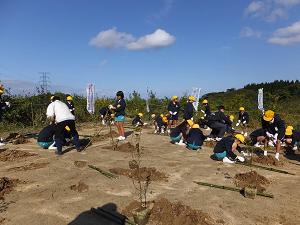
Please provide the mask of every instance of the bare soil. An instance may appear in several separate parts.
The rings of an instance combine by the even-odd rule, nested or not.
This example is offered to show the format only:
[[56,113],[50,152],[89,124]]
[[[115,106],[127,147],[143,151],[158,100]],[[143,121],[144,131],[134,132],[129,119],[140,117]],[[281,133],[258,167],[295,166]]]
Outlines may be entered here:
[[124,142],[126,143],[118,144],[117,147],[113,146],[106,146],[102,148],[107,149],[120,152],[130,153],[134,151],[134,146],[129,142]]
[[89,188],[89,186],[83,182],[80,181],[77,185],[75,184],[76,185],[71,185],[70,188],[71,190],[76,191],[80,193],[85,192],[87,192]]
[[43,162],[41,163],[31,163],[23,166],[13,167],[8,169],[7,171],[25,171],[39,169],[44,168],[50,163],[48,162]]
[[91,140],[93,143],[98,142],[105,140],[111,139],[112,136],[114,138],[119,136],[117,132],[113,130],[111,133],[102,134],[96,135],[92,137],[91,136]]
[[267,187],[270,183],[270,181],[265,177],[261,175],[260,175],[255,171],[249,171],[251,172],[244,173],[240,173],[235,175],[234,180],[236,186],[242,188],[248,187],[252,188],[256,188],[259,192],[263,192],[266,191],[266,185]]
[[254,156],[252,159],[253,162],[258,163],[264,165],[271,166],[275,166],[280,167],[284,166],[284,162],[282,158],[281,161],[276,160],[274,156],[270,155],[264,156],[265,155],[261,155],[259,156]]
[[4,195],[5,195],[11,192],[16,185],[18,181],[19,180],[11,179],[6,177],[2,177],[1,179],[0,177],[0,199],[4,199]]
[[[146,181],[147,177],[150,176],[150,180],[153,181],[167,181],[167,175],[163,173],[158,171],[156,168],[153,167],[149,168],[144,167],[140,168],[140,177],[142,181]],[[114,168],[109,170],[110,172],[115,174],[124,176],[137,180],[139,179],[139,174],[138,169],[128,169],[118,168]]]
[[[154,168],[168,177],[166,181],[154,180],[150,183],[148,201],[159,201],[166,198],[168,202],[157,205],[148,225],[154,225],[161,224],[155,219],[160,218],[163,223],[168,224],[172,218],[173,212],[181,213],[176,219],[184,224],[183,218],[187,218],[188,224],[194,224],[190,219],[212,218],[216,224],[233,225],[300,225],[299,209],[300,199],[300,166],[285,162],[280,168],[297,175],[293,176],[255,168],[255,172],[272,182],[267,186],[267,191],[274,195],[274,199],[259,197],[250,200],[239,193],[197,185],[192,181],[200,181],[220,185],[235,187],[235,174],[246,173],[254,168],[232,164],[229,165],[209,158],[213,151],[212,147],[203,146],[200,152],[189,151],[184,147],[170,144],[169,136],[153,135],[142,131],[141,144],[143,151],[141,167]],[[32,138],[28,143],[20,144],[16,150],[14,145],[8,144],[4,147],[9,149],[0,153],[0,177],[7,177],[12,180],[23,180],[5,194],[5,203],[0,201],[0,209],[3,204],[3,211],[0,210],[0,217],[4,219],[3,225],[100,225],[100,221],[92,223],[88,216],[91,208],[97,208],[113,202],[117,207],[119,213],[131,202],[139,199],[131,180],[125,176],[121,176],[117,179],[110,179],[90,169],[87,165],[97,165],[105,171],[115,168],[127,168],[132,158],[127,152],[115,151],[102,147],[110,145],[110,137],[98,144],[92,145],[80,153],[75,150],[66,151],[61,157],[55,156],[54,151],[41,149]],[[50,162],[45,167],[29,170],[8,170],[12,168],[25,168],[32,163],[37,164],[44,162]],[[97,132],[97,127],[93,125],[89,127],[83,125],[79,135],[90,135]],[[280,160],[299,164],[299,158],[288,159],[282,154]],[[208,216],[198,217],[197,211],[210,214]],[[103,133],[109,133],[108,128],[104,128]],[[173,206],[180,202],[183,206]],[[166,212],[161,215],[158,210]],[[71,185],[76,190],[70,190]],[[170,222],[177,225],[175,220]],[[82,218],[79,223],[78,217]],[[269,155],[273,156],[271,150]]]
[[[151,211],[149,220],[148,224],[151,225],[212,225],[217,223],[212,219],[208,213],[203,212],[200,210],[195,210],[190,207],[185,205],[181,202],[177,202],[171,203],[168,199],[164,198],[159,199],[154,201],[154,206]],[[136,201],[129,203],[129,205],[121,212],[129,217],[133,216],[132,212],[140,210],[140,203]]]
[[1,152],[0,155],[0,161],[14,161],[22,159],[28,157],[35,156],[38,154],[17,150],[11,150],[7,149],[7,150]]

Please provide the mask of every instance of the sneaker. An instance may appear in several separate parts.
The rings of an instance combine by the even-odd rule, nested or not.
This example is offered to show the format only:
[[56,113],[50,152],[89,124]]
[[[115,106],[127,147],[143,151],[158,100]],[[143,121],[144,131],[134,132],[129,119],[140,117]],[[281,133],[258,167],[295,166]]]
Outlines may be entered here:
[[155,129],[154,134],[157,134],[159,132],[156,130]]
[[121,141],[123,137],[121,136],[120,136],[116,139],[120,141]]
[[266,151],[264,151],[264,156],[267,156],[268,154],[268,152]]
[[187,145],[182,141],[184,140],[180,140],[178,143],[178,145],[183,146]]
[[5,143],[0,142],[0,147],[5,146]]
[[299,148],[295,145],[293,148],[294,151],[297,151],[298,149]]
[[126,139],[126,137],[122,136],[121,135],[121,139],[122,141]]
[[234,164],[235,162],[226,157],[224,157],[222,161],[225,163]]
[[51,146],[47,149],[52,150],[57,150],[57,147],[55,146]]

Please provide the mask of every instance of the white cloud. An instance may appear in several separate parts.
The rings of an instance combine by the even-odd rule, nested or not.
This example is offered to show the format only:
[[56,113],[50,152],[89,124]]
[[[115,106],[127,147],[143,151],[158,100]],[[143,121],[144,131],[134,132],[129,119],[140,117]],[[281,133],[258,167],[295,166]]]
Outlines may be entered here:
[[140,50],[154,48],[160,48],[168,46],[174,43],[176,38],[165,31],[161,29],[157,29],[154,33],[141,37],[136,41],[128,44],[127,47],[130,50]]
[[160,48],[168,46],[174,43],[176,39],[175,37],[165,31],[166,30],[158,29],[153,33],[137,38],[136,38],[131,34],[117,31],[116,27],[103,31],[99,32],[99,34],[95,37],[90,40],[90,45],[101,48],[107,48],[111,49],[116,48],[125,48],[129,50],[140,50],[156,48]]
[[274,22],[279,19],[286,18],[288,17],[288,11],[292,8],[300,4],[300,0],[263,0],[259,1],[255,0],[249,4],[245,10],[245,15],[248,16],[256,18],[260,18],[268,22]]
[[261,32],[253,29],[249,27],[246,27],[242,28],[242,29],[240,33],[240,37],[247,38],[253,37],[256,38],[260,38],[262,34]]
[[293,44],[300,43],[300,21],[297,21],[290,26],[278,29],[274,32],[272,36],[268,41],[269,43],[283,45],[289,45]]
[[118,48],[126,46],[128,43],[133,41],[136,39],[130,34],[122,32],[118,32],[116,28],[112,28],[107,30],[99,32],[98,35],[90,40],[90,45],[97,47],[104,48]]

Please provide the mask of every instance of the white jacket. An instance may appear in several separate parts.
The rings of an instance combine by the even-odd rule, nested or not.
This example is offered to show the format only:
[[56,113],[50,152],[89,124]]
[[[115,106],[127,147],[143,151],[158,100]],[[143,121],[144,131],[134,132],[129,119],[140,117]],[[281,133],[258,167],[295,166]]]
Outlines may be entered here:
[[71,113],[67,105],[64,103],[58,100],[57,100],[48,105],[47,112],[46,114],[49,119],[49,117],[53,117],[55,118],[55,122],[58,123],[68,120],[75,120],[75,116]]

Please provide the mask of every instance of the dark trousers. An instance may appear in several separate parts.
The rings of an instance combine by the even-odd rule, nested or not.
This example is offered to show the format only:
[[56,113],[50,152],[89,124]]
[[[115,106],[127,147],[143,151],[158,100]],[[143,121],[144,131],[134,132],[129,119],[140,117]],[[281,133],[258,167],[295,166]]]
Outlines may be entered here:
[[55,128],[55,139],[57,150],[58,152],[62,152],[62,148],[65,136],[65,128],[67,125],[70,129],[70,132],[69,132],[73,138],[74,143],[76,147],[76,149],[79,149],[80,147],[79,136],[75,126],[75,121],[73,120],[65,120],[67,121],[63,121],[57,124]]
[[224,135],[227,129],[227,125],[223,123],[218,122],[214,122],[209,125],[209,126],[212,130],[211,134],[209,135],[212,137],[216,137],[220,138],[224,137]]
[[260,128],[260,129],[255,130],[250,134],[251,144],[254,145],[257,143],[257,137],[262,136],[266,136],[266,133],[264,129]]

